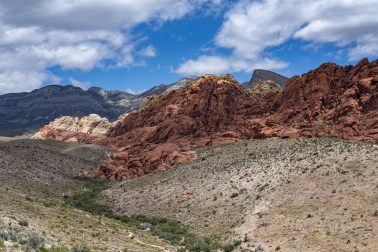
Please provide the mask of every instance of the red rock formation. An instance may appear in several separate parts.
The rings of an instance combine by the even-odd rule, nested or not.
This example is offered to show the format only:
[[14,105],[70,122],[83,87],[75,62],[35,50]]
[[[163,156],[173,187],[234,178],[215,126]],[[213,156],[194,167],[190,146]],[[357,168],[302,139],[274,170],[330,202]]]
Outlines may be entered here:
[[283,92],[276,97],[273,105],[274,109],[270,111],[269,116],[259,116],[250,120],[251,126],[255,128],[256,136],[264,138],[277,136],[278,137],[295,137],[299,136],[314,137],[320,137],[325,136],[356,140],[377,140],[378,120],[377,99],[378,91],[377,87],[378,65],[378,61],[370,63],[366,59],[358,63],[355,67],[351,66],[343,67],[332,64],[323,64],[319,68],[299,77],[294,77],[289,80]]
[[195,81],[191,85],[169,93],[153,100],[141,110],[130,114],[111,129],[107,137],[98,142],[116,149],[120,152],[113,156],[106,166],[102,166],[96,175],[114,179],[124,179],[149,173],[157,169],[165,169],[170,166],[188,161],[196,157],[195,149],[210,144],[226,143],[249,137],[247,128],[244,122],[244,112],[250,105],[252,100],[239,84],[230,76],[224,77],[208,75]]
[[272,92],[264,95],[258,99],[252,99],[243,88],[230,76],[223,77],[211,75],[201,77],[190,85],[151,100],[140,110],[131,113],[112,127],[106,137],[94,141],[95,143],[110,146],[118,151],[107,163],[98,169],[96,176],[112,179],[125,179],[145,174],[190,160],[196,157],[195,149],[207,145],[225,143],[251,138],[292,137],[336,137],[355,140],[378,140],[378,61],[369,63],[366,59],[354,66],[343,67],[328,63],[299,77],[294,77],[290,79],[282,92]]

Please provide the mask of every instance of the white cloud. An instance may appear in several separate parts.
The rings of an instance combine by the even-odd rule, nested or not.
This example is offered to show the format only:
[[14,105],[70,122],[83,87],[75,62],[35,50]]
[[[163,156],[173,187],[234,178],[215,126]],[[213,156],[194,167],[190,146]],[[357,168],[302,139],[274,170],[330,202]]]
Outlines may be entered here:
[[349,56],[351,60],[357,60],[370,55],[378,55],[378,36],[374,37],[373,35],[371,38],[366,38],[361,41],[358,42],[356,47],[352,48],[349,52]]
[[30,71],[31,72],[22,71],[24,72],[7,70],[8,71],[0,71],[0,93],[6,93],[21,92],[27,90],[32,90],[39,87],[42,82],[47,79],[47,75],[42,72],[41,73]]
[[142,93],[146,91],[145,89],[141,90],[136,90],[128,88],[125,90],[125,91],[131,94],[137,95]]
[[84,90],[86,90],[91,87],[94,86],[91,82],[87,81],[80,81],[71,77],[69,79],[69,84],[74,86],[82,88]]
[[195,60],[189,60],[184,63],[185,64],[180,65],[178,69],[176,71],[181,74],[187,74],[200,75],[208,73],[212,73],[216,74],[218,73],[222,73],[226,71],[230,68],[230,65],[228,60],[222,57],[214,56],[201,56],[199,59]]
[[287,67],[288,63],[278,60],[266,58],[256,59],[252,61],[245,59],[229,58],[222,56],[202,56],[195,60],[188,60],[182,64],[177,68],[175,72],[180,74],[187,75],[201,75],[210,73],[215,74],[238,72],[242,71],[249,72],[255,69],[282,69]]
[[[223,48],[230,48],[233,52],[228,56],[209,56],[217,58],[217,62],[222,62],[223,66],[228,64],[228,68],[223,71],[249,71],[254,66],[259,64],[270,69],[277,69],[287,66],[285,62],[267,57],[266,53],[271,47],[278,46],[291,39],[299,39],[314,43],[333,43],[342,48],[347,47],[350,61],[369,56],[378,56],[378,0],[362,0],[358,1],[348,0],[271,0],[253,1],[241,0],[226,13],[223,25],[214,40],[216,46]],[[208,62],[207,56],[201,56],[196,60],[190,59],[177,68],[177,72],[188,74],[197,72],[197,64],[202,64]],[[216,70],[221,68],[213,67]],[[212,66],[207,66],[209,70]]]
[[[136,43],[131,37],[133,27],[141,23],[153,21],[162,22],[181,18],[205,4],[209,4],[211,0],[120,0],[29,0],[27,4],[21,0],[1,0],[0,8],[0,93],[27,91],[40,87],[42,83],[51,80],[52,75],[47,69],[57,66],[63,69],[76,69],[87,71],[97,67],[125,67],[134,64]],[[147,48],[144,56],[152,57],[157,52],[153,47]]]
[[154,46],[150,45],[148,47],[144,48],[140,51],[140,55],[146,57],[155,57],[156,55],[156,50]]

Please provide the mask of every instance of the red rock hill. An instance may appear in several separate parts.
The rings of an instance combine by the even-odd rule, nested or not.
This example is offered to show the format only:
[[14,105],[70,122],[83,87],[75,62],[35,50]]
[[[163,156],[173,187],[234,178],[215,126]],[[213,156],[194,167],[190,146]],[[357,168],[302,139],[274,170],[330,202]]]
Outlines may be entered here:
[[[196,157],[195,149],[205,145],[225,143],[251,138],[292,137],[337,137],[345,139],[378,141],[378,61],[370,62],[364,59],[355,66],[343,67],[328,63],[299,77],[294,77],[289,80],[282,92],[276,91],[263,95],[259,94],[260,99],[255,99],[229,75],[225,77],[210,75],[206,75],[196,80],[192,84],[148,101],[143,108],[130,114],[111,127],[106,136],[93,142],[109,146],[117,150],[117,154],[113,155],[106,164],[98,169],[96,176],[112,179],[125,179],[146,174],[158,169],[165,169],[173,165],[183,163]],[[55,130],[43,128],[47,132]],[[57,136],[50,133],[45,136]],[[58,135],[65,134],[61,130]]]

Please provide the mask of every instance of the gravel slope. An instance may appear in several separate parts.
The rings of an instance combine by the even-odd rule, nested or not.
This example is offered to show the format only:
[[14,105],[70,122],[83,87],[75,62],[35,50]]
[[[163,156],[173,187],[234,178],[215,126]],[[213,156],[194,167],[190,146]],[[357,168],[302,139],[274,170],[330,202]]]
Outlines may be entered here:
[[283,251],[378,251],[378,243],[376,237],[378,230],[378,146],[368,143],[360,143],[331,139],[287,139],[285,140],[254,140],[221,146],[214,149],[203,149],[199,159],[171,169],[126,181],[115,185],[104,193],[109,200],[120,213],[143,213],[149,215],[163,216],[179,220],[191,226],[194,232],[208,235],[212,234],[220,236],[227,240],[243,240],[242,247],[251,251],[262,248],[266,251],[282,250]]

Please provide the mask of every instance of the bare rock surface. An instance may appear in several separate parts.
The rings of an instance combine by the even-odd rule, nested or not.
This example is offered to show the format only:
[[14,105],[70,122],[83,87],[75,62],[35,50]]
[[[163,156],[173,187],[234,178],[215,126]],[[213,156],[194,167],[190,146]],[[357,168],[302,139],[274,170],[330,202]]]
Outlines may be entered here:
[[264,96],[269,93],[282,92],[282,87],[273,81],[269,80],[267,80],[256,84],[250,88],[248,88],[246,89],[253,99],[258,99]]
[[248,84],[249,89],[250,88],[254,86],[269,80],[274,82],[278,85],[282,87],[285,86],[287,81],[288,81],[288,78],[277,73],[270,71],[261,69],[257,69],[253,71],[252,77]]
[[35,139],[49,139],[53,138],[60,141],[73,142],[79,141],[80,142],[89,142],[94,141],[95,138],[99,138],[105,136],[108,132],[112,124],[105,118],[101,118],[99,115],[93,114],[82,118],[65,116],[57,119],[52,122],[48,125],[39,130],[32,138]]
[[[109,146],[118,152],[110,158],[108,163],[99,168],[96,176],[120,180],[147,174],[155,170],[163,170],[171,166],[186,162],[197,157],[195,150],[200,147],[240,141],[241,139],[262,138],[332,137],[361,141],[378,141],[378,61],[370,62],[366,59],[353,66],[342,67],[331,63],[323,64],[318,68],[303,75],[291,78],[281,92],[277,85],[271,82],[266,82],[254,87],[256,97],[252,97],[232,76],[206,75],[191,82],[191,84],[151,99],[139,110],[128,114],[112,126],[106,136],[96,137],[80,132],[69,132],[70,137],[82,142],[99,144]],[[49,133],[47,139],[65,140],[58,137],[63,133]]]

